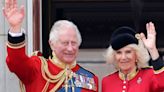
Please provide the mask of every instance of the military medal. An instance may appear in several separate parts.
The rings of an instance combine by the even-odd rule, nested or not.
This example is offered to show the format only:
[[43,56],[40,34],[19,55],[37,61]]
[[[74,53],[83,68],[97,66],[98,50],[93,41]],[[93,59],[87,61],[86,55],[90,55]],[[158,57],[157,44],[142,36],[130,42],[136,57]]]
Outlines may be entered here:
[[75,81],[74,82],[76,87],[80,87],[92,90],[96,90],[94,79],[87,76],[82,75],[74,73],[73,76],[75,79]]
[[140,84],[141,84],[142,80],[140,76],[137,80],[137,83]]

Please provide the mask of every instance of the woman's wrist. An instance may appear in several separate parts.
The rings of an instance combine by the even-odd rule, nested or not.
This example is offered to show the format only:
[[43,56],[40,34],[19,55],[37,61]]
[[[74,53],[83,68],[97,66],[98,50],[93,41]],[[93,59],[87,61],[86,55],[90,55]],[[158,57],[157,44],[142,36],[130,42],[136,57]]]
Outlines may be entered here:
[[149,51],[149,52],[152,59],[153,60],[155,60],[159,58],[159,53],[157,48],[155,47],[147,50]]

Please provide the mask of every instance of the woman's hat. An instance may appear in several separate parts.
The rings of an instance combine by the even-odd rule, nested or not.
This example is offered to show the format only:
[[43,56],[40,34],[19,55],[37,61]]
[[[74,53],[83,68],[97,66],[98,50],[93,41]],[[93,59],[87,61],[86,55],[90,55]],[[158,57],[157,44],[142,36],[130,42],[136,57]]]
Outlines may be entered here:
[[138,44],[138,40],[139,39],[135,38],[136,33],[135,30],[129,27],[125,26],[121,27],[115,30],[112,35],[111,38],[111,45],[114,50],[117,50],[121,48],[130,44]]

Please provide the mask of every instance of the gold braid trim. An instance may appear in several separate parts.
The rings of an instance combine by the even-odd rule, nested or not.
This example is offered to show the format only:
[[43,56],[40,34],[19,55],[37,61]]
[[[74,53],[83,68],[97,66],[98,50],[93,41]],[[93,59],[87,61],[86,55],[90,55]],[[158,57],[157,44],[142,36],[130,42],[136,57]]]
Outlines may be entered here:
[[[75,85],[73,84],[73,79],[71,78],[72,92],[75,92]],[[72,76],[71,76],[72,77]]]
[[67,64],[61,61],[57,58],[55,53],[53,51],[52,53],[53,57],[51,57],[53,58],[49,57],[49,60],[55,65],[63,69],[67,68],[66,67],[66,66],[70,69],[74,68],[76,65],[76,61],[74,61],[70,64]]
[[164,67],[160,68],[162,69],[156,70],[153,72],[156,74],[160,74],[158,73],[164,72]]
[[52,75],[49,71],[47,62],[45,58],[44,57],[40,57],[42,65],[41,66],[41,70],[43,78],[47,81],[42,91],[43,92],[47,92],[47,90],[50,82],[51,83],[58,83],[49,91],[51,92],[55,92],[61,85],[64,81],[66,77],[65,72],[66,74],[66,69],[62,70],[59,74],[55,75]]
[[25,39],[24,41],[17,43],[10,43],[8,40],[7,44],[9,44],[11,46],[15,47],[20,46],[25,43]]
[[13,49],[18,49],[24,47],[25,47],[25,42],[23,42],[19,44],[15,44],[15,45],[8,42],[7,41],[7,46]]
[[[42,65],[41,70],[42,68],[42,74],[44,78],[48,81],[48,80],[51,82],[55,83],[56,81],[54,79],[58,80],[64,75],[65,71],[66,70],[62,70],[59,74],[55,75],[52,75],[49,71],[47,61],[43,58],[45,57],[41,57]],[[48,79],[46,76],[46,75],[49,77]],[[50,80],[49,79],[50,77]],[[54,80],[51,80],[52,79]]]
[[49,85],[49,81],[47,81],[43,89],[42,88],[42,92],[46,92],[46,90],[47,90]]
[[56,91],[64,81],[66,77],[67,76],[62,76],[62,77],[59,81],[54,87],[54,88],[51,89],[50,92],[56,92]]
[[132,79],[138,74],[139,70],[135,67],[130,73],[126,74],[122,73],[120,69],[119,72],[119,78],[123,80],[131,80]]

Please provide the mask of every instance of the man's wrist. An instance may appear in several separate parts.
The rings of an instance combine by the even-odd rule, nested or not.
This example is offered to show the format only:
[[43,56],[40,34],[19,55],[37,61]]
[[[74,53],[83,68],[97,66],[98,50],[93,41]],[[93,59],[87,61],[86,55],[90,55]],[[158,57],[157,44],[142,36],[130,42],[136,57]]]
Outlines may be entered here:
[[18,26],[12,26],[10,27],[10,31],[13,33],[19,33],[21,30],[21,25],[16,25]]
[[24,35],[22,34],[26,32],[25,31],[22,27],[19,32],[15,32],[11,31],[11,30],[10,28],[8,34],[9,32],[9,36],[10,35],[13,37],[18,37]]

